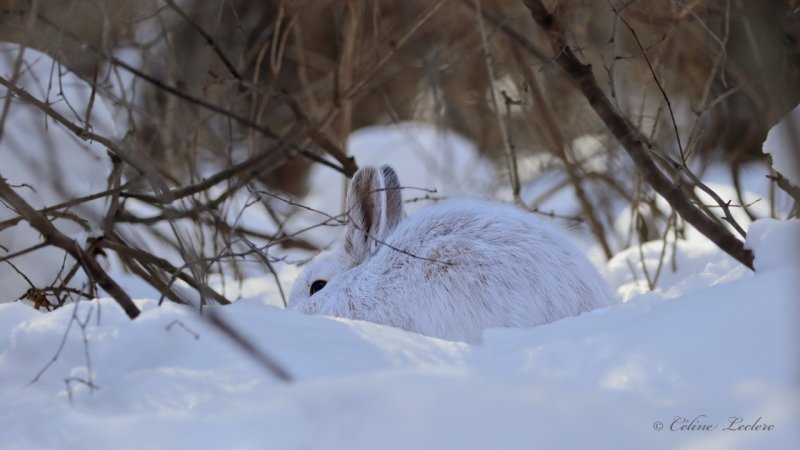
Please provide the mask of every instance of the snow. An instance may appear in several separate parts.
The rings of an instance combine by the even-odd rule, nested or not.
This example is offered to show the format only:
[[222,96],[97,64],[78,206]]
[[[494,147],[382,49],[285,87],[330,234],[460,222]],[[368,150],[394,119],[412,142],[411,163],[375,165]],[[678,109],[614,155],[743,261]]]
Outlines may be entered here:
[[[797,448],[800,439],[798,403],[799,306],[795,296],[800,267],[791,246],[780,244],[800,235],[800,222],[763,221],[754,222],[748,242],[764,272],[745,273],[723,283],[711,276],[698,285],[671,284],[671,295],[656,291],[631,298],[625,303],[531,329],[487,329],[480,345],[444,341],[370,323],[301,314],[266,305],[253,298],[217,310],[244,335],[279,361],[297,380],[290,384],[279,383],[188,307],[167,303],[159,307],[154,300],[137,300],[144,313],[132,322],[108,299],[80,303],[45,314],[19,303],[0,305],[0,441],[8,449],[133,448],[408,448],[670,448]],[[79,322],[73,323],[58,359],[35,383],[29,384],[55,353],[73,313],[85,326],[92,380],[99,390],[73,381],[67,390],[64,379],[90,376]],[[712,431],[668,431],[675,417],[696,418],[719,427]],[[723,431],[731,416],[775,426],[771,431]],[[727,256],[710,246],[697,248],[686,258],[724,266]],[[683,275],[696,271],[699,264],[681,264]],[[653,430],[656,420],[665,424],[662,431]]]
[[[763,219],[745,224],[757,271],[750,272],[692,230],[682,242],[644,242],[622,250],[603,268],[621,303],[531,329],[489,329],[475,345],[430,338],[377,324],[319,316],[307,316],[281,308],[276,285],[268,275],[237,282],[219,279],[210,280],[238,302],[214,309],[243,336],[277,360],[295,379],[291,384],[278,381],[191,308],[166,302],[159,306],[151,288],[129,275],[112,273],[142,308],[142,316],[131,322],[110,299],[80,301],[46,314],[20,302],[0,304],[0,442],[3,449],[279,449],[536,448],[647,449],[800,449],[800,337],[798,291],[800,276],[800,220]],[[404,185],[438,189],[437,195],[485,195],[498,187],[491,167],[465,139],[420,123],[358,131],[348,145],[360,164],[393,164]],[[102,147],[76,140],[16,101],[4,129],[1,173],[17,184],[34,174],[17,160],[23,156],[44,164],[40,170],[70,170],[84,178],[69,195],[82,195],[102,189],[107,168]],[[338,215],[342,203],[341,176],[319,166],[312,175],[310,205]],[[746,172],[745,201],[766,198],[763,169]],[[50,75],[50,60],[28,49],[26,70],[44,82]],[[37,194],[24,194],[39,207],[65,199],[45,182]],[[52,270],[59,253],[35,255],[25,270]],[[735,198],[728,179],[718,172],[704,177],[726,198]],[[87,91],[65,73],[63,79],[78,108]],[[0,71],[6,75],[17,50],[0,46]],[[59,156],[19,150],[22,136],[33,148],[50,149],[58,141]],[[772,429],[729,431],[731,417],[743,419],[739,425],[758,424]],[[280,279],[287,286],[297,273],[297,267],[279,264]],[[654,277],[663,250],[666,259],[652,291],[642,271]],[[617,234],[627,233],[629,210],[618,214]],[[98,108],[97,127],[114,126],[110,116]],[[8,233],[2,230],[0,245],[26,245]],[[777,198],[777,217],[784,217],[791,204]],[[337,236],[328,229],[315,238],[328,243]],[[0,271],[5,296],[15,285]],[[762,216],[770,213],[765,201],[752,206]],[[714,430],[684,429],[693,420]],[[442,177],[440,172],[466,174],[463,179]],[[556,211],[570,199],[546,203]],[[47,91],[30,84],[30,92],[45,96]],[[531,184],[525,194],[541,192],[541,186]],[[1,206],[0,221],[12,216]],[[25,239],[39,239],[29,229]],[[416,158],[403,156],[413,148]]]
[[788,267],[800,268],[800,220],[780,221],[769,219],[765,219],[756,222],[750,227],[746,243],[746,247],[754,250],[757,256],[754,262],[755,269],[760,273],[784,269]]
[[771,129],[763,146],[764,153],[770,153],[773,159],[773,167],[788,179],[794,186],[800,186],[800,142],[800,105],[794,109],[783,119]]
[[[608,263],[606,275],[612,286],[616,287],[617,295],[623,302],[650,291],[644,271],[646,267],[651,280],[655,278],[663,250],[664,255],[663,262],[656,283],[656,291],[668,298],[675,298],[687,293],[723,282],[732,281],[749,275],[749,271],[731,257],[717,250],[714,244],[699,238],[691,241],[668,242],[666,246],[660,241],[653,241],[642,244],[641,253],[638,245],[617,253]],[[673,263],[678,270],[672,271]]]

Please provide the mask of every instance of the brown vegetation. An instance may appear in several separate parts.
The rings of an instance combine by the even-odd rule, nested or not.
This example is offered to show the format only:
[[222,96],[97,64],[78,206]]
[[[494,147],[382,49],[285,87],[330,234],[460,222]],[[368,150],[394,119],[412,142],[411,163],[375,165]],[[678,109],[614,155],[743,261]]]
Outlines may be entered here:
[[[219,212],[237,194],[269,189],[271,199],[258,196],[252,207],[261,207],[280,225],[289,213],[273,204],[297,206],[291,198],[304,194],[310,164],[325,164],[351,177],[359,163],[346,156],[346,138],[355,128],[420,119],[453,129],[474,141],[493,160],[519,202],[519,187],[538,173],[520,169],[517,161],[536,154],[551,153],[553,163],[541,170],[563,171],[565,182],[557,189],[573,189],[581,207],[580,215],[607,257],[620,250],[607,239],[611,218],[606,206],[621,198],[654,225],[639,240],[661,238],[689,223],[749,267],[751,258],[740,244],[744,230],[728,212],[734,199],[715,198],[715,206],[697,201],[697,191],[714,194],[696,175],[708,161],[729,161],[734,172],[745,162],[764,159],[760,147],[768,129],[800,101],[800,17],[796,0],[747,1],[743,0],[570,0],[541,2],[516,0],[300,1],[149,1],[1,0],[0,5],[0,40],[17,42],[45,52],[77,74],[114,105],[128,112],[125,141],[104,143],[120,169],[110,175],[105,234],[90,244],[114,253],[126,267],[175,301],[187,301],[172,286],[180,278],[209,302],[228,302],[207,285],[208,273],[224,271],[240,274],[236,261],[255,256],[271,273],[275,247],[313,249],[296,230],[280,230],[276,235],[248,229]],[[148,228],[159,223],[172,225],[173,235],[159,233],[158,238],[182,256],[178,262],[125,237],[124,226]],[[575,140],[587,134],[600,140],[609,163],[599,170],[574,148]],[[84,249],[67,249],[68,243],[40,224],[49,244],[61,245],[102,285],[102,279]],[[32,211],[17,203],[18,221],[37,221],[60,210]],[[160,212],[144,218],[125,208],[127,200],[146,203]],[[173,223],[183,220],[195,224],[202,239],[181,234]],[[129,77],[134,83],[127,97],[111,86]],[[659,211],[654,191],[666,198],[674,210]],[[14,91],[13,78],[1,73],[7,90]],[[72,124],[76,134],[89,129],[85,124]],[[10,186],[1,195],[14,205]],[[538,199],[524,206],[536,210]]]

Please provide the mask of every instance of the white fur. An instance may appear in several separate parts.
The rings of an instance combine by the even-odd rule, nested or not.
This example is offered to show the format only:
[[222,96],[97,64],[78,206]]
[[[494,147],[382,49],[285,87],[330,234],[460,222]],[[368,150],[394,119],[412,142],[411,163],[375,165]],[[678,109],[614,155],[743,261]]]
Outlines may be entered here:
[[[530,213],[509,205],[473,200],[452,200],[439,203],[405,218],[393,229],[381,229],[383,224],[373,224],[373,230],[357,229],[364,224],[351,214],[351,225],[347,232],[350,239],[359,232],[368,232],[370,245],[380,240],[377,247],[362,260],[357,254],[361,249],[348,251],[345,244],[314,259],[298,277],[291,290],[289,307],[310,314],[322,314],[369,321],[441,338],[474,342],[479,340],[481,330],[488,327],[528,327],[542,324],[611,304],[612,296],[606,283],[580,249],[554,227]],[[327,285],[312,296],[309,290],[313,280],[327,280]],[[351,188],[348,210],[353,211],[359,199],[358,188]],[[376,184],[379,191],[386,183],[379,179]],[[387,202],[378,200],[377,205],[384,208]],[[388,213],[383,210],[380,215],[385,221]]]

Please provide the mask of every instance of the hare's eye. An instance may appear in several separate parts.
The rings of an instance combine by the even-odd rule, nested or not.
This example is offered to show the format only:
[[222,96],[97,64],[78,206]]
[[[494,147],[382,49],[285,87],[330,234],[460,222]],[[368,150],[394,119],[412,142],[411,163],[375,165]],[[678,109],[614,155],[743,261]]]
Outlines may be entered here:
[[314,295],[317,292],[324,288],[327,283],[325,280],[316,280],[311,284],[310,291],[310,295]]

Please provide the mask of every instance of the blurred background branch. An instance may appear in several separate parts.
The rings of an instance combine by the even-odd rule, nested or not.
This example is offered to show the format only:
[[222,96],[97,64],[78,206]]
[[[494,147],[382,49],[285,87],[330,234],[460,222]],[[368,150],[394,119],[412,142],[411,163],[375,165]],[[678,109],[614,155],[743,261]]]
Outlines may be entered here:
[[[0,169],[9,179],[7,186],[32,207],[28,215],[5,208],[0,217],[0,274],[11,299],[26,298],[58,305],[94,291],[89,258],[112,271],[128,274],[172,301],[191,304],[228,303],[243,295],[229,286],[256,275],[273,280],[276,298],[285,293],[276,267],[301,262],[331,243],[330,234],[341,225],[343,186],[359,165],[382,163],[397,147],[406,161],[417,156],[415,149],[363,140],[371,158],[356,147],[356,136],[373,126],[393,127],[422,142],[422,124],[464,137],[497,176],[486,185],[462,180],[481,171],[461,165],[444,145],[427,150],[420,167],[438,169],[436,181],[413,187],[443,190],[409,200],[408,207],[466,193],[513,202],[554,219],[588,239],[597,260],[607,260],[627,247],[658,239],[666,248],[695,227],[745,265],[752,263],[740,240],[750,222],[761,217],[787,218],[786,197],[797,201],[797,187],[786,174],[794,170],[770,163],[761,148],[768,131],[800,101],[800,23],[797,0],[603,1],[442,0],[438,1],[310,0],[299,1],[101,0],[0,0],[0,89],[7,113],[0,132],[12,135],[0,142]],[[78,243],[81,253],[51,253],[38,239],[19,240],[33,214]],[[741,174],[756,168],[769,176],[769,194],[760,201],[740,185]],[[591,92],[576,90],[569,74],[593,82]],[[652,289],[669,265],[661,261],[648,282]],[[566,57],[578,62],[575,73],[561,71]],[[719,190],[719,177],[730,177],[735,190]],[[648,171],[630,161],[629,154],[648,160]],[[543,11],[536,25],[525,3]],[[78,265],[91,272],[89,279],[79,277]],[[601,119],[613,116],[623,132]],[[47,270],[37,260],[59,261]],[[463,189],[444,189],[458,179]],[[605,116],[595,114],[601,99]]]

